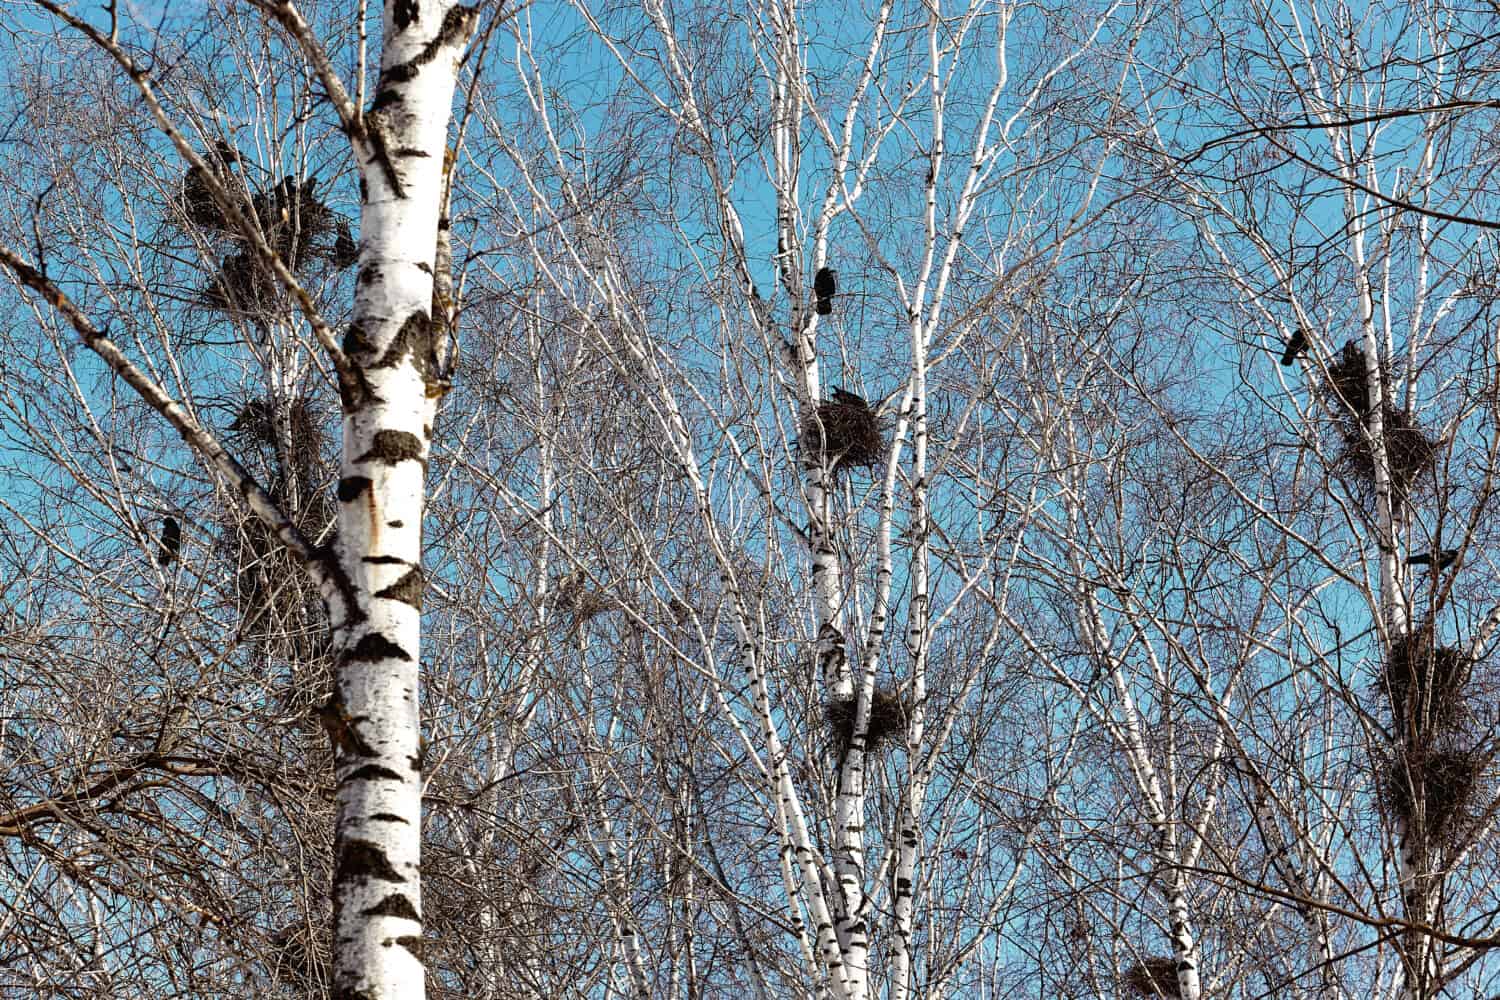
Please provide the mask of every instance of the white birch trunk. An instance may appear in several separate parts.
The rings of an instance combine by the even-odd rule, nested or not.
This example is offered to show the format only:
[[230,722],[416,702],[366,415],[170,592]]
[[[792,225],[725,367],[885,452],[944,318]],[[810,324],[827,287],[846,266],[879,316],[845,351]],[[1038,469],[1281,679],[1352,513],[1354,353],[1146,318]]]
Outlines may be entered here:
[[352,324],[343,346],[344,453],[338,486],[339,532],[333,555],[336,566],[324,588],[340,656],[334,694],[323,715],[336,747],[337,807],[335,835],[333,995],[364,1000],[407,1000],[424,996],[420,879],[422,757],[418,695],[424,483],[435,409],[443,387],[436,359],[432,310],[447,131],[459,58],[475,26],[478,11],[441,0],[391,0],[385,7],[381,73],[372,105],[350,129],[361,175],[362,208],[360,262]]

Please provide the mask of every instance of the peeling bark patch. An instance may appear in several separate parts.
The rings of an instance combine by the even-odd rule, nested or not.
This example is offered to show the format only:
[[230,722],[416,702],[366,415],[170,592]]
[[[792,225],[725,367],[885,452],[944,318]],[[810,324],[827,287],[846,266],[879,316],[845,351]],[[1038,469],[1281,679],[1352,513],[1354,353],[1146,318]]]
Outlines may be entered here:
[[419,4],[415,0],[396,0],[393,9],[393,20],[398,32],[404,31],[419,20],[420,16]]
[[401,775],[392,769],[376,764],[370,764],[362,767],[348,776],[347,781],[366,780],[387,780],[402,781]]
[[410,605],[418,610],[422,609],[422,597],[425,583],[422,572],[418,567],[412,567],[403,576],[390,586],[376,593],[374,597],[400,601]]
[[356,499],[372,487],[372,482],[371,478],[360,476],[353,476],[340,479],[337,490],[337,497],[340,502],[348,503]]
[[409,821],[404,817],[391,813],[376,813],[371,818],[372,821],[376,821],[398,823],[410,825]]
[[373,842],[355,839],[345,844],[335,873],[335,882],[357,879],[377,880],[400,883],[406,881],[391,864],[382,848]]
[[422,462],[422,441],[407,431],[382,430],[376,433],[369,450],[354,460],[358,462],[378,461],[390,465],[395,465],[402,461],[411,460]]
[[344,662],[376,662],[386,659],[395,659],[410,661],[412,657],[402,647],[379,634],[373,632],[366,635],[351,649],[344,655]]
[[423,950],[421,937],[416,936],[403,936],[395,939],[395,944],[399,945],[407,949],[419,963],[423,961]]
[[415,908],[407,897],[399,893],[392,893],[373,906],[363,911],[363,915],[370,916],[390,916],[420,922],[420,918]]

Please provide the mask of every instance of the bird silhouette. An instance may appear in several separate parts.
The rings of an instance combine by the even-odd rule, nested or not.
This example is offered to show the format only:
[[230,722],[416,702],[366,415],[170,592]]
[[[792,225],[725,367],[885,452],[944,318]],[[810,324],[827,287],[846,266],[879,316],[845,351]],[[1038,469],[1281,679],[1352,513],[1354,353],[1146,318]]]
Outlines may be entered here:
[[344,220],[340,219],[338,223],[338,230],[332,253],[332,264],[339,269],[344,269],[356,263],[358,259],[358,245],[352,236],[348,223]]
[[214,153],[220,164],[226,168],[241,162],[241,158],[234,146],[224,139],[219,139],[215,141]]
[[818,315],[829,315],[832,311],[832,299],[837,290],[836,271],[828,267],[822,267],[815,274],[813,290],[816,298],[815,310]]
[[172,562],[177,556],[181,546],[181,526],[179,521],[172,516],[163,517],[161,537],[160,541],[161,545],[157,559],[158,565],[165,566]]
[[1307,344],[1306,332],[1302,329],[1298,328],[1287,343],[1280,362],[1283,367],[1290,366],[1305,351]]
[[833,401],[839,405],[850,406],[856,406],[865,409],[869,409],[869,404],[864,398],[845,390],[841,387],[835,386],[832,390]]
[[1426,552],[1411,556],[1406,561],[1407,565],[1433,565],[1436,555],[1436,569],[1440,571],[1449,568],[1458,560],[1459,549],[1444,549],[1436,553]]

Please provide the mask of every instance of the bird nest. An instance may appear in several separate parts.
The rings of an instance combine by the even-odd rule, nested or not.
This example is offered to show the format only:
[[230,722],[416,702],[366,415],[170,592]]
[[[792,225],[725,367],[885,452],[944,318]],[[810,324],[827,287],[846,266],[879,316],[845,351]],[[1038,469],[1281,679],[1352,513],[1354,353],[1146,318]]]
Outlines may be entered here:
[[227,314],[263,313],[275,306],[280,297],[280,286],[274,273],[250,252],[243,252],[225,257],[220,269],[200,292],[200,304]]
[[[886,745],[904,737],[907,731],[911,712],[910,700],[902,693],[893,689],[877,687],[872,694],[865,742],[865,752],[872,753]],[[831,700],[825,704],[825,718],[831,731],[841,746],[847,749],[853,741],[857,710],[857,698]]]
[[1452,846],[1458,841],[1465,826],[1476,818],[1482,780],[1491,756],[1482,750],[1440,749],[1418,749],[1392,754],[1383,769],[1380,791],[1385,808],[1409,828],[1417,827],[1429,842]]
[[802,429],[801,444],[805,454],[818,456],[827,461],[833,470],[874,467],[882,462],[886,453],[884,435],[878,417],[865,401],[852,396],[820,403],[815,412],[806,418]]
[[265,959],[273,978],[276,982],[305,995],[318,996],[323,994],[323,989],[331,980],[331,951],[327,936],[300,922],[281,928],[268,936]]
[[[330,652],[330,640],[321,595],[306,573],[295,564],[271,529],[254,512],[244,510],[228,515],[221,550],[234,567],[241,622],[241,634],[258,642],[265,653],[304,665],[322,659]],[[258,454],[268,474],[267,492],[314,545],[330,540],[338,506],[321,482],[328,473],[322,457],[322,415],[306,396],[284,401],[253,397],[242,404],[227,433],[245,452]]]
[[[319,425],[324,417],[307,397],[296,397],[287,404],[285,420],[287,429],[289,451],[301,466],[312,466],[320,460],[324,437]],[[272,399],[252,398],[245,402],[228,428],[229,432],[242,443],[252,443],[276,450],[282,437],[278,426],[283,419],[278,412],[278,405]]]
[[[1338,357],[1328,365],[1324,390],[1327,396],[1345,412],[1361,418],[1372,410],[1364,349],[1351,340],[1344,345]],[[1382,387],[1388,386],[1390,373],[1389,364],[1382,362],[1379,368]]]
[[581,570],[565,575],[558,583],[556,589],[557,606],[568,613],[575,624],[582,624],[616,608],[618,604],[610,595],[592,586],[588,574]]
[[1125,988],[1139,997],[1148,998],[1181,998],[1181,993],[1177,973],[1177,961],[1170,957],[1149,957],[1127,969],[1122,979]]
[[[1391,484],[1399,496],[1403,496],[1415,486],[1419,478],[1431,471],[1435,463],[1438,445],[1402,410],[1387,404],[1382,412],[1385,449]],[[1356,425],[1345,430],[1343,461],[1350,473],[1359,480],[1371,484],[1375,482],[1376,463],[1371,443],[1361,427]]]
[[1469,677],[1472,662],[1460,647],[1437,646],[1430,623],[1392,641],[1383,665],[1380,685],[1389,700],[1393,721],[1398,731],[1407,733],[1407,742],[1425,742],[1437,735],[1451,730],[1465,715],[1464,687]]
[[270,246],[292,271],[301,271],[313,260],[328,261],[342,267],[349,267],[357,253],[347,222],[316,197],[316,178],[300,183],[292,176],[286,176],[272,189],[255,195],[252,205]]

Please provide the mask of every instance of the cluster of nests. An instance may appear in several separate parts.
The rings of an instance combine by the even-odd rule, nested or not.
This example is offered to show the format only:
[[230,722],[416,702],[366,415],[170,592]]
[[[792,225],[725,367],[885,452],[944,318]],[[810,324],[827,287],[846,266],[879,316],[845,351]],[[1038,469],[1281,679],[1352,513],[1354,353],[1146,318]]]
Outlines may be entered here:
[[1461,648],[1437,645],[1434,627],[1429,622],[1390,642],[1378,686],[1385,696],[1391,714],[1395,744],[1383,765],[1379,790],[1386,810],[1409,828],[1419,825],[1427,842],[1436,845],[1459,843],[1464,829],[1475,819],[1484,774],[1493,754],[1466,736],[1466,725],[1472,718],[1466,693],[1474,663]]
[[[1364,482],[1374,483],[1376,467],[1371,446],[1364,429],[1375,406],[1370,396],[1365,352],[1361,347],[1352,341],[1345,344],[1337,358],[1328,365],[1324,393],[1341,417],[1340,430],[1344,445],[1343,462],[1353,476]],[[1406,411],[1392,404],[1389,391],[1390,373],[1389,363],[1381,362],[1382,401],[1381,414],[1387,463],[1392,485],[1398,498],[1404,498],[1435,463],[1437,446]]]
[[[260,226],[268,245],[286,267],[299,274],[314,264],[324,264],[343,271],[357,263],[358,249],[349,221],[336,213],[317,197],[315,177],[303,182],[289,174],[267,189],[255,193],[250,200],[250,214]],[[280,287],[270,266],[249,248],[225,257],[219,270],[201,292],[202,304],[225,313],[253,313],[263,311],[276,302]],[[210,168],[192,167],[185,176],[179,203],[185,219],[202,231],[236,237],[237,229],[211,194],[210,175],[231,195],[242,188],[233,171],[242,159],[233,148],[221,140],[207,159]]]
[[832,471],[874,467],[882,463],[886,454],[885,434],[878,415],[862,397],[835,387],[832,400],[822,402],[805,418],[801,431],[801,446],[805,455],[821,457]]

